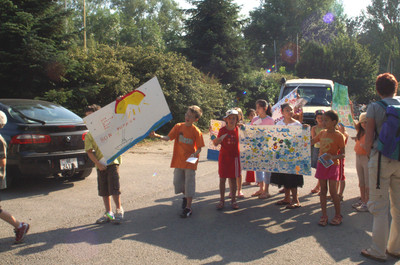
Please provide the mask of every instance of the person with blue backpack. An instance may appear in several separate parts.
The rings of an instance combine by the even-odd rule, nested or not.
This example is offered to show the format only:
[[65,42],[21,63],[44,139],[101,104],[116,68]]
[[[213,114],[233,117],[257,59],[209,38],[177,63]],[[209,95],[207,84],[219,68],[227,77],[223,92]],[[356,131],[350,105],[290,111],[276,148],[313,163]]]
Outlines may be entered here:
[[[365,149],[370,158],[368,166],[369,176],[369,194],[368,209],[373,216],[372,239],[372,243],[370,247],[361,251],[362,255],[368,258],[380,261],[385,261],[388,255],[400,260],[400,97],[396,97],[397,93],[398,83],[395,77],[389,73],[385,73],[378,76],[376,80],[376,91],[382,100],[369,104],[367,111],[367,120],[365,142]],[[392,219],[391,225],[389,227],[389,208]]]

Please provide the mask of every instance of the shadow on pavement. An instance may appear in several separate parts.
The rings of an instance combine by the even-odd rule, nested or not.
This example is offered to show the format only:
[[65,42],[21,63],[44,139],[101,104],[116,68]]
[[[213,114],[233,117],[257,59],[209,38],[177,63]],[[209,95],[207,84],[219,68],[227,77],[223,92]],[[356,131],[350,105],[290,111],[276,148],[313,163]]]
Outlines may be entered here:
[[[179,218],[181,197],[176,196],[169,199],[173,205],[162,204],[125,212],[125,222],[119,226],[110,224],[100,225],[90,224],[68,228],[63,228],[29,235],[27,241],[17,254],[26,255],[45,251],[54,247],[59,244],[67,245],[71,255],[96,255],[99,250],[98,245],[111,243],[115,240],[131,240],[153,245],[179,253],[186,256],[188,260],[194,260],[209,264],[224,264],[232,262],[253,262],[263,258],[267,259],[270,254],[281,251],[288,251],[287,255],[280,255],[288,258],[279,262],[270,258],[271,263],[287,263],[295,261],[297,256],[301,253],[301,248],[308,248],[302,244],[301,239],[308,237],[314,237],[317,242],[336,263],[348,259],[356,263],[371,263],[359,255],[361,249],[367,247],[371,239],[367,232],[370,228],[372,217],[367,213],[354,213],[351,209],[352,200],[347,201],[342,204],[344,221],[340,227],[327,226],[321,227],[317,225],[320,214],[319,203],[309,204],[310,194],[300,198],[304,206],[294,210],[287,210],[278,206],[274,205],[278,198],[266,200],[248,198],[240,201],[240,210],[232,211],[228,203],[223,211],[217,211],[215,207],[217,200],[204,199],[217,191],[197,194],[198,199],[193,206],[194,212],[193,216],[187,219]],[[10,238],[0,239],[0,253],[20,246],[9,246]],[[299,249],[290,248],[289,252],[285,245],[298,240]],[[328,211],[332,219],[333,213],[333,206],[330,202]],[[218,256],[219,261],[207,263],[207,259],[214,258]],[[395,259],[388,258],[387,264],[395,264]],[[321,257],[321,265],[325,259]],[[131,251],[134,257],[136,251]],[[61,188],[58,184],[54,188]]]
[[29,178],[19,179],[17,184],[16,184],[11,187],[1,191],[1,200],[4,201],[11,199],[19,198],[30,197],[41,195],[47,195],[53,192],[61,190],[70,188],[74,186],[74,182],[81,181],[85,181],[74,178],[61,178],[47,177],[49,178],[41,177],[34,178]]

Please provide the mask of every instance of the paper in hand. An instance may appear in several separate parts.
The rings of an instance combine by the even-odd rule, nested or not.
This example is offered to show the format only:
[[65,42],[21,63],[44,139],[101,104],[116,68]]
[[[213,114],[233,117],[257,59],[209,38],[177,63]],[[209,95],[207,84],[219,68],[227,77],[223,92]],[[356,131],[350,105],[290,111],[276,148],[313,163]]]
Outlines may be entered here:
[[335,163],[331,160],[325,160],[324,156],[327,154],[325,153],[326,154],[321,155],[318,160],[322,163],[325,168],[327,168],[334,164]]
[[195,164],[198,160],[198,158],[196,157],[190,157],[185,161],[193,164]]

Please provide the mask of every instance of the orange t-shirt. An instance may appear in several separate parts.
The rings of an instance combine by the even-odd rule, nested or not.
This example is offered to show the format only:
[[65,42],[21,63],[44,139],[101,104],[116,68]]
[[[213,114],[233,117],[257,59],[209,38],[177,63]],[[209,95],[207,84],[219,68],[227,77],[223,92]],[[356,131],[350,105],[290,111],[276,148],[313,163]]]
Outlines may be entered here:
[[367,154],[366,150],[360,145],[364,145],[365,143],[365,133],[363,136],[362,135],[358,141],[356,138],[356,141],[355,145],[354,150],[357,155],[367,155]]
[[[335,132],[329,132],[325,129],[320,132],[315,138],[315,142],[320,142],[320,150],[319,154],[320,156],[326,153],[333,155],[335,155],[339,154],[340,150],[340,149],[345,147],[345,138],[343,134],[336,130]],[[335,165],[339,165],[339,159],[338,159],[333,160],[333,161]]]
[[200,130],[195,126],[193,125],[189,127],[184,124],[186,123],[177,123],[172,129],[168,135],[171,140],[175,140],[173,154],[171,164],[171,168],[175,168],[190,169],[196,170],[198,162],[194,164],[185,161],[200,148],[205,146],[202,134]]

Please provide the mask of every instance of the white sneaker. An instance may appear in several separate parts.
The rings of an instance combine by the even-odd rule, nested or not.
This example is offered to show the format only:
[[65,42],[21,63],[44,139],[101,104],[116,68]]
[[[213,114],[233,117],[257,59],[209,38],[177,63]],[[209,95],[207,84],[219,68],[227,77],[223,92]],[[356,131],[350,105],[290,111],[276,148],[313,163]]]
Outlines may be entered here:
[[115,219],[112,221],[116,224],[117,224],[121,223],[124,217],[124,211],[122,207],[120,209],[116,209]]
[[357,211],[362,212],[368,212],[368,208],[366,204],[363,204],[356,208]]
[[352,207],[356,209],[362,205],[363,204],[361,200],[359,202],[352,204]]
[[115,220],[115,217],[113,213],[112,212],[110,213],[106,212],[105,214],[96,221],[96,224],[101,224],[109,222]]

